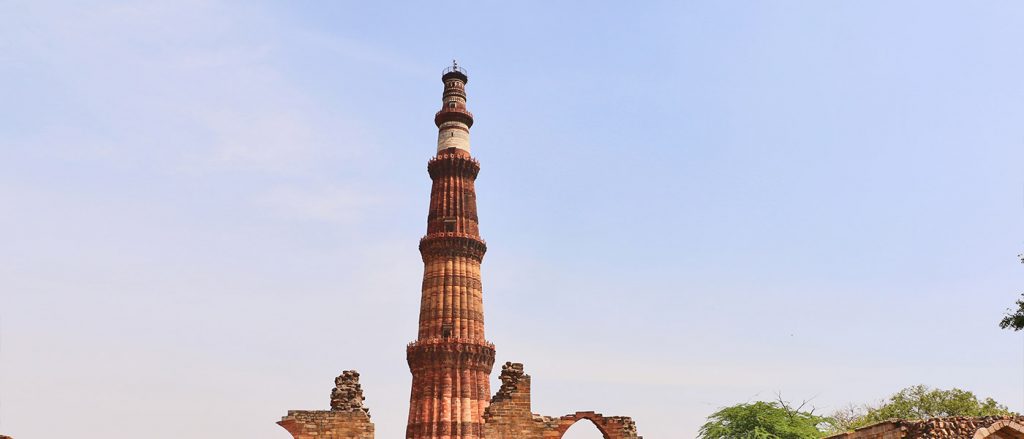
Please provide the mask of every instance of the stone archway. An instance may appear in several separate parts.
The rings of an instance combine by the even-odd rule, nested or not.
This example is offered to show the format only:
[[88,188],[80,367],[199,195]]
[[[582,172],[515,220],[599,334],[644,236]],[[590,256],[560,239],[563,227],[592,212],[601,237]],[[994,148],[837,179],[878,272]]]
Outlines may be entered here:
[[553,432],[555,434],[549,439],[561,439],[568,429],[573,425],[582,420],[586,420],[593,423],[602,435],[604,439],[639,439],[636,433],[635,424],[631,418],[620,416],[606,417],[599,413],[590,411],[586,412],[578,412],[558,418],[557,425]]
[[563,438],[566,432],[573,426],[582,421],[591,423],[596,426],[604,439],[611,439],[608,433],[596,422],[589,416],[583,415],[585,416],[568,415],[572,417],[568,419],[564,417],[560,419],[557,430],[558,435],[556,436],[560,439]]
[[979,428],[974,434],[973,439],[1024,439],[1024,425],[1011,420],[1000,420],[987,427]]

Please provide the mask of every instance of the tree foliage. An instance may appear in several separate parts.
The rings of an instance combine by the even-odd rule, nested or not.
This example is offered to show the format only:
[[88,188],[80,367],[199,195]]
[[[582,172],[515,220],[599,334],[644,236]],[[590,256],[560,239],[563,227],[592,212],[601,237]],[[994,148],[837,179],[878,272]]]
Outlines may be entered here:
[[826,419],[813,414],[813,410],[808,412],[802,411],[803,404],[799,407],[793,408],[783,401],[771,402],[758,401],[753,403],[745,403],[723,408],[708,417],[708,421],[700,428],[698,437],[702,439],[817,439],[825,434],[819,426],[826,424]]
[[913,420],[937,417],[966,416],[970,417],[1008,415],[1013,414],[1003,405],[990,398],[980,399],[971,392],[955,388],[948,390],[930,388],[924,385],[917,385],[902,389],[879,406],[864,406],[860,409],[852,407],[838,412],[830,418],[837,429],[847,430],[880,422],[891,419],[900,419]]
[[1000,328],[1006,329],[1010,329],[1017,331],[1024,329],[1024,293],[1016,302],[1017,309],[1014,311],[1008,308],[1007,313],[999,323]]
[[834,434],[893,419],[915,420],[939,417],[966,416],[971,417],[1017,415],[1005,406],[990,398],[979,399],[974,393],[956,388],[945,390],[916,385],[902,389],[877,405],[850,405],[826,417],[815,415],[814,410],[804,411],[805,402],[794,409],[780,398],[774,402],[743,403],[723,408],[709,416],[706,423],[699,430],[698,439],[818,439],[826,435]]
[[850,404],[833,412],[828,418],[828,427],[827,425],[828,435],[849,431],[867,424],[862,423],[863,419],[867,412],[869,406]]

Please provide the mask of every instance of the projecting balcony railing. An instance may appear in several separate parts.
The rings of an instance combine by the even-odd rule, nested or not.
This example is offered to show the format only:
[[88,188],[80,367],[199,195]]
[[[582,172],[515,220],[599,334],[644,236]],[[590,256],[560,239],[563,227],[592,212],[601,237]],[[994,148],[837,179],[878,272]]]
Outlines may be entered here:
[[443,153],[438,155],[431,158],[428,162],[428,167],[434,163],[438,162],[442,160],[448,160],[454,157],[457,159],[467,161],[472,163],[479,167],[480,165],[479,161],[473,157],[448,153]]
[[445,107],[438,111],[435,115],[435,119],[443,114],[448,113],[455,113],[468,115],[471,118],[473,118],[473,114],[468,110],[464,108],[453,108]]
[[458,64],[454,64],[444,69],[442,75],[450,73],[460,73],[463,75],[468,77],[468,71],[463,67],[456,65]]
[[463,338],[451,337],[446,338],[440,337],[433,337],[418,340],[408,343],[407,347],[429,345],[433,345],[453,343],[460,344],[467,344],[481,346],[479,345],[485,346],[491,349],[494,349],[494,344],[485,340]]
[[446,231],[436,231],[438,232],[429,233],[421,237],[421,241],[430,239],[441,238],[461,238],[468,239],[482,243],[486,245],[486,241],[477,235],[462,232]]

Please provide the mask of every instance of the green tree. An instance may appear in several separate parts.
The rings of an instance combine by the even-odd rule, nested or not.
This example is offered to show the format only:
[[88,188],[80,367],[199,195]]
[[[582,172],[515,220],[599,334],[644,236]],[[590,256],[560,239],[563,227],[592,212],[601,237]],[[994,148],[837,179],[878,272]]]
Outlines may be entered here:
[[[971,392],[955,388],[948,390],[935,389],[922,385],[917,385],[900,390],[879,406],[865,406],[861,415],[855,417],[841,427],[845,430],[868,425],[892,419],[916,420],[936,417],[1009,415],[1015,414],[991,398],[980,399]],[[841,415],[832,417],[838,419]]]
[[827,419],[813,414],[813,410],[808,412],[802,411],[803,404],[795,409],[784,402],[759,402],[739,404],[723,408],[709,416],[706,423],[700,428],[698,435],[699,439],[817,439],[823,436],[824,432],[819,426],[826,425]]
[[862,420],[866,414],[869,407],[865,405],[858,405],[851,404],[833,412],[828,419],[827,431],[829,435],[843,432],[850,431],[863,425]]
[[[1017,310],[1008,309],[1006,314],[999,324],[1001,328],[1006,329],[1008,328],[1017,331],[1024,329],[1024,294],[1016,302]],[[1023,265],[1024,263],[1024,254],[1019,254],[1018,257]]]
[[1017,331],[1024,329],[1024,294],[1016,302],[1017,310],[1008,309],[1007,313],[999,323],[1000,328],[1006,329],[1010,329]]

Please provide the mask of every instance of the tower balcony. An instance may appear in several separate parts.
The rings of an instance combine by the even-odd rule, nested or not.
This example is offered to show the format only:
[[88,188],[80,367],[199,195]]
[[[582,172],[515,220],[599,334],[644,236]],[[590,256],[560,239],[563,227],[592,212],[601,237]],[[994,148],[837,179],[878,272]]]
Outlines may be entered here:
[[443,108],[435,114],[435,125],[439,127],[442,123],[452,121],[462,122],[469,127],[472,127],[474,121],[472,113],[464,108],[457,107],[453,108],[447,107]]
[[447,344],[462,345],[482,346],[489,349],[494,350],[495,348],[494,344],[485,340],[464,338],[452,337],[445,338],[439,337],[420,339],[407,344],[407,349],[411,349],[418,346],[437,345]]
[[461,155],[469,153],[448,153],[442,152],[428,161],[428,173],[432,179],[436,178],[443,175],[464,175],[475,180],[480,170],[480,165],[477,160],[467,155]]
[[468,82],[468,71],[463,67],[458,65],[453,62],[453,65],[445,68],[442,73],[442,80],[446,80],[450,77],[458,78],[463,82]]
[[435,369],[439,366],[455,367],[465,370],[474,370],[489,374],[493,365],[495,354],[495,348],[493,344],[482,339],[434,338],[417,340],[407,345],[407,362],[414,374],[420,370]]
[[486,242],[478,236],[472,234],[456,232],[436,232],[424,236],[420,241],[419,248],[422,258],[426,262],[430,257],[443,256],[453,257],[456,256],[463,256],[472,258],[481,262],[486,251]]

